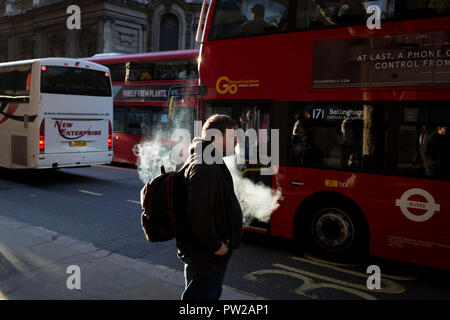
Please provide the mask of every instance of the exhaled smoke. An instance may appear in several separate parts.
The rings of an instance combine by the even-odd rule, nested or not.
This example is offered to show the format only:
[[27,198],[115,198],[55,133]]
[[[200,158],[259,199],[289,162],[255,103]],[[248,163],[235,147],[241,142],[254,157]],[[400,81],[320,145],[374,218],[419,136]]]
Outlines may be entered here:
[[[163,164],[167,173],[180,167],[187,157],[190,138],[189,132],[181,130],[175,130],[173,135],[171,136],[172,144],[165,141],[161,141],[157,139],[150,141],[143,141],[139,146],[138,174],[142,182],[146,183],[150,181],[161,174],[160,168]],[[267,186],[260,182],[256,183],[250,179],[242,177],[242,171],[237,166],[236,155],[223,158],[232,176],[234,185],[234,189],[242,208],[244,220],[244,225],[249,225],[251,221],[255,219],[264,222],[268,222],[273,211],[277,209],[278,201],[281,196],[281,190],[274,191],[270,186]],[[239,148],[236,147],[237,153]]]
[[139,154],[138,161],[138,172],[140,180],[144,183],[151,181],[155,177],[159,176],[161,173],[160,168],[163,164],[167,172],[171,171],[176,169],[177,163],[171,157],[171,145],[162,142],[156,138],[154,140],[141,142],[138,147]]
[[[179,168],[179,165],[183,163],[187,159],[189,142],[191,138],[190,131],[184,127],[182,120],[175,119],[170,121],[172,121],[170,130],[155,130],[152,136],[155,137],[151,140],[143,140],[138,147],[138,172],[140,180],[145,184],[161,174],[160,166],[164,165],[166,172],[168,172]],[[171,135],[167,136],[167,132],[171,132]]]
[[235,192],[240,203],[243,213],[244,225],[249,225],[253,219],[268,222],[272,213],[278,206],[278,201],[281,196],[281,190],[274,191],[271,187],[267,186],[260,182],[256,183],[249,179],[243,177],[241,172],[236,165],[235,156],[223,158],[233,178]]

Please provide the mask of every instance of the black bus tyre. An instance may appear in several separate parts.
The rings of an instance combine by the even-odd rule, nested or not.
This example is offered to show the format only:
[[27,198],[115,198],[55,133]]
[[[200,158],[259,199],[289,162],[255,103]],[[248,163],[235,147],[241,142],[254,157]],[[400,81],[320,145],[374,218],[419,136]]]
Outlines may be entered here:
[[361,212],[347,203],[321,203],[323,204],[308,208],[309,213],[305,228],[303,229],[307,238],[308,247],[312,252],[315,255],[334,260],[345,261],[361,258],[367,253],[368,241],[368,231]]

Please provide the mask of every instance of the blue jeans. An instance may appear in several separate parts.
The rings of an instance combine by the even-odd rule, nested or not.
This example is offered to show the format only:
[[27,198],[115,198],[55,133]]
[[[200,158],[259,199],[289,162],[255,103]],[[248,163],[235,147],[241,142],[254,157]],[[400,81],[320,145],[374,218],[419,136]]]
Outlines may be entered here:
[[185,289],[180,300],[219,300],[222,292],[222,286],[224,274],[200,265],[189,258],[185,256],[179,258],[184,262]]

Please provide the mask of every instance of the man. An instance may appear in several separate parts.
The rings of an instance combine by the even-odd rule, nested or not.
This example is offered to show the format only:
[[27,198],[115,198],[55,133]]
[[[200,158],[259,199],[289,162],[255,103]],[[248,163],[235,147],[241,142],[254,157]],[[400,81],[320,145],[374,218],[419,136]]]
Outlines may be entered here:
[[301,114],[295,114],[294,119],[295,121],[292,132],[291,146],[292,150],[292,161],[296,164],[300,164],[300,151],[301,147],[300,142],[300,136],[302,128],[302,120],[303,120],[300,115]]
[[267,25],[264,19],[265,13],[265,7],[261,4],[256,4],[251,8],[252,14],[252,20],[247,22],[243,24],[234,31],[232,35],[235,36],[241,36],[258,34],[263,33]]
[[440,153],[439,158],[439,173],[440,177],[448,178],[450,174],[450,138],[447,129],[447,125],[442,125],[437,127],[438,137],[438,144]]
[[425,170],[425,175],[428,176],[443,177],[443,176],[447,177],[449,173],[449,164],[450,158],[449,151],[450,144],[448,139],[447,130],[447,126],[440,125],[433,131],[425,133],[422,139],[423,140],[422,153],[423,163]]
[[[355,23],[365,21],[366,11],[361,1],[351,0],[341,0],[336,6],[332,14],[332,20],[338,23]],[[341,12],[345,5],[346,8],[345,11]]]
[[[177,217],[178,221],[177,243],[178,255],[185,265],[185,289],[182,296],[182,300],[219,300],[222,290],[222,284],[227,264],[233,249],[239,248],[242,225],[242,213],[240,205],[234,192],[232,177],[221,156],[232,155],[237,141],[232,131],[226,129],[236,129],[237,125],[230,116],[216,114],[207,119],[202,129],[202,139],[196,137],[191,144],[190,149],[191,154],[184,172],[187,191],[187,212]],[[208,130],[217,129],[221,134],[211,138],[211,141],[206,141]],[[207,157],[217,160],[212,163]]]

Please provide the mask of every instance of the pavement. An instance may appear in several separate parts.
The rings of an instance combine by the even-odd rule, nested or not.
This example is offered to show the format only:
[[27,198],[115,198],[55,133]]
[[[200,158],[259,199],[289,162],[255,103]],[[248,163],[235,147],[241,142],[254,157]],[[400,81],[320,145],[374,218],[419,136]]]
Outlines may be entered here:
[[[90,243],[83,242],[48,230],[43,228],[0,216],[0,300],[155,300],[180,300],[181,294],[184,288],[184,277],[182,272],[160,265],[152,264],[145,260],[134,259],[99,248]],[[221,300],[254,300],[259,298],[232,288],[224,286]]]

